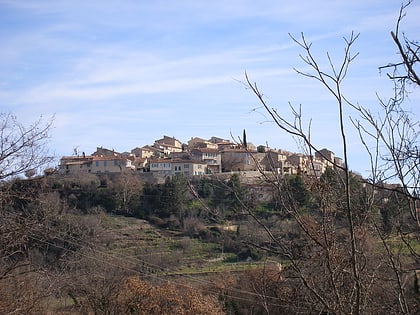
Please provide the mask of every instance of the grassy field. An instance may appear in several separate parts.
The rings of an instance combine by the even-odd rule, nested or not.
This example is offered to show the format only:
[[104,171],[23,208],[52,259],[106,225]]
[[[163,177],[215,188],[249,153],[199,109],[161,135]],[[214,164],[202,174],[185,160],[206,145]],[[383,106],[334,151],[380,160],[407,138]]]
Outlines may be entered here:
[[[204,283],[210,286],[213,280],[217,282],[225,277],[227,273],[238,276],[245,271],[263,266],[266,262],[265,260],[257,261],[239,261],[235,253],[223,252],[223,248],[220,244],[189,237],[180,231],[158,228],[147,221],[130,217],[116,216],[102,213],[99,220],[101,229],[97,237],[97,245],[88,256],[93,258],[92,263],[97,264],[99,275],[109,266],[111,274],[117,270],[133,275],[134,274],[153,282],[169,282],[200,287]],[[69,296],[64,295],[60,297],[51,296],[48,300],[48,308],[52,314],[77,314],[77,306]],[[78,300],[85,300],[83,296],[78,296]]]
[[148,266],[151,271],[166,275],[173,275],[223,272],[230,271],[242,271],[248,268],[254,268],[259,265],[263,264],[263,262],[235,262],[235,254],[229,253],[223,253],[222,245],[203,241],[196,238],[191,238],[178,231],[157,228],[144,220],[134,218],[105,215],[103,219],[103,223],[107,236],[106,249],[109,254],[119,258],[124,257],[131,261],[138,262],[139,265]]

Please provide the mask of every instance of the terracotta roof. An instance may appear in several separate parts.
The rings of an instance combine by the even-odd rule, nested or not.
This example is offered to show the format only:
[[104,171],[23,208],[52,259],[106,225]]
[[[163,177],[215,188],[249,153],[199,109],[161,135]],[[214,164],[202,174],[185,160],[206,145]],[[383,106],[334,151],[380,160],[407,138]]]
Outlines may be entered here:
[[86,161],[91,160],[95,157],[91,156],[64,156],[60,159],[63,161]]
[[196,160],[190,160],[178,159],[174,159],[170,162],[175,163],[181,163],[190,164],[188,163],[193,164],[207,164],[202,161]]
[[176,163],[193,164],[207,164],[201,161],[195,160],[177,159],[172,159],[168,158],[166,159],[156,159],[150,160],[150,163]]
[[252,154],[259,153],[255,150],[249,150],[242,148],[236,148],[234,149],[228,149],[221,152],[224,153],[222,152],[227,152],[231,153],[229,152],[240,153],[248,153]]
[[77,161],[67,162],[63,164],[65,165],[80,165],[89,164],[90,162],[91,161],[86,161],[87,160],[83,161]]
[[93,156],[93,160],[96,161],[106,161],[123,160],[128,160],[127,158],[119,156]]
[[217,153],[219,152],[218,149],[212,148],[195,148],[190,150],[192,151],[190,152],[198,151],[204,153]]

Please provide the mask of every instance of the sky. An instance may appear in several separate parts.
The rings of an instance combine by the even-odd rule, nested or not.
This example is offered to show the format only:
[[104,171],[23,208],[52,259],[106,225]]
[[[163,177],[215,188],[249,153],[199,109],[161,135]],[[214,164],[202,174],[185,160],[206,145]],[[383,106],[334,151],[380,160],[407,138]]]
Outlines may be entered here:
[[[245,72],[264,94],[266,102],[284,116],[291,118],[290,105],[302,108],[304,128],[311,126],[311,139],[320,148],[328,148],[338,156],[343,156],[339,130],[337,105],[331,95],[316,81],[299,75],[294,69],[309,70],[298,55],[305,53],[289,36],[298,38],[303,33],[312,46],[313,52],[321,67],[328,68],[327,51],[335,64],[341,63],[346,39],[353,32],[360,34],[351,52],[359,54],[352,64],[342,87],[345,95],[354,102],[369,108],[374,112],[378,110],[378,95],[385,99],[392,94],[392,86],[385,74],[378,71],[378,67],[399,60],[389,32],[394,29],[401,2],[388,0],[319,1],[237,0],[117,1],[97,0],[0,0],[0,111],[14,113],[20,122],[28,125],[40,117],[47,121],[53,119],[49,149],[57,158],[77,151],[91,154],[100,146],[122,152],[150,144],[166,135],[174,137],[185,143],[192,137],[209,138],[213,136],[229,139],[241,137],[245,128],[248,142],[296,152],[300,150],[295,140],[273,124],[257,99],[245,85]],[[364,150],[354,128],[347,122],[350,168],[363,174],[369,167]],[[420,2],[413,1],[400,28],[411,38],[418,39],[420,27]],[[419,90],[414,90],[406,105],[416,118],[419,114]],[[355,114],[347,107],[344,114],[347,120]]]

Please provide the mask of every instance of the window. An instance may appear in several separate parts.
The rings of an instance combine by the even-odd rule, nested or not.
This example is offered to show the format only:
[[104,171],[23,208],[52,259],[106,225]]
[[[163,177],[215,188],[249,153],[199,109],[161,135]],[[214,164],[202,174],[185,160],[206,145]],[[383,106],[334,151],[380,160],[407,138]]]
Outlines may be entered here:
[[189,164],[184,164],[184,169],[189,169]]
[[107,165],[107,161],[104,161],[104,167],[108,166]]
[[95,164],[96,167],[99,167],[99,161],[96,161]]
[[118,161],[116,160],[114,160],[114,166],[118,166]]

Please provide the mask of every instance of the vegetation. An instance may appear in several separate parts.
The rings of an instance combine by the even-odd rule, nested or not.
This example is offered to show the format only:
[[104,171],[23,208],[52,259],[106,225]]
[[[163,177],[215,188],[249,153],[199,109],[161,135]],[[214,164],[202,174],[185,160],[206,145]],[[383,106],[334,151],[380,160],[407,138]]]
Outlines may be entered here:
[[[198,178],[168,177],[163,184],[144,183],[134,174],[107,176],[58,176],[49,172],[35,177],[36,171],[50,161],[44,148],[52,123],[40,120],[25,129],[11,114],[1,114],[0,193],[0,314],[257,314],[415,314],[420,309],[418,282],[414,270],[419,269],[419,182],[418,125],[403,107],[407,91],[412,86],[417,87],[418,43],[401,36],[398,30],[407,6],[403,4],[393,37],[403,60],[382,68],[393,70],[389,77],[395,84],[396,95],[387,102],[379,100],[383,110],[382,117],[376,117],[363,107],[350,103],[342,92],[341,85],[354,58],[351,49],[358,36],[353,34],[346,41],[342,64],[321,71],[305,37],[293,39],[304,51],[303,61],[313,72],[298,72],[321,83],[329,91],[336,102],[344,155],[344,165],[329,161],[331,165],[319,179],[306,173],[290,176],[261,173],[261,184],[271,187],[273,198],[270,202],[258,202],[254,191],[236,174],[227,177],[207,176]],[[370,178],[364,178],[350,171],[343,111],[348,105],[360,115],[352,120],[363,144],[374,142],[374,147],[366,145],[372,168]],[[304,150],[311,155],[319,150],[311,141],[311,136],[303,131],[300,110],[294,110],[295,121],[289,122],[267,104],[257,86],[247,78],[247,84],[280,129],[301,139]],[[242,140],[246,144],[245,129]]]

